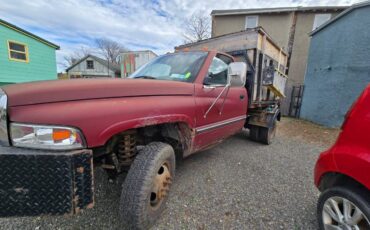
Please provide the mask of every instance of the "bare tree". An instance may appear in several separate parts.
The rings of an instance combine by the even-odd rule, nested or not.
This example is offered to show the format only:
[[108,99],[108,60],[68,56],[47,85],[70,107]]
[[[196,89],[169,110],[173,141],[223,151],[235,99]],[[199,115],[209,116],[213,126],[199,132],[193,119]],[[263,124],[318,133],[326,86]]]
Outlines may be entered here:
[[112,63],[118,64],[118,58],[120,53],[128,50],[123,46],[115,41],[105,38],[99,38],[101,39],[96,39],[95,42],[96,45],[99,50],[99,53],[107,60]]
[[190,18],[187,19],[185,23],[185,31],[183,35],[184,39],[185,39],[184,43],[189,43],[198,41],[209,38],[210,37],[210,33],[211,27],[210,18],[202,12],[200,11],[196,11],[198,12],[193,13]]
[[91,53],[93,53],[92,52],[91,48],[86,47],[82,46],[69,55],[64,56],[64,60],[63,63],[61,63],[64,67],[68,68],[70,66],[74,64],[79,60]]

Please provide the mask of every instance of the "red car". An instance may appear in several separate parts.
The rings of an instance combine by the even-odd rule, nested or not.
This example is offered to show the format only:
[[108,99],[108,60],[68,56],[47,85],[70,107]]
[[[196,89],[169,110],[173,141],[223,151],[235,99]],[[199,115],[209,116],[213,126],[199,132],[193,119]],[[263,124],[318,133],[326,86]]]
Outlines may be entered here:
[[336,142],[331,148],[320,155],[315,167],[315,184],[322,193],[319,198],[317,208],[317,215],[320,229],[370,229],[370,136],[368,132],[370,131],[370,84],[347,113],[345,120],[342,126],[342,130]]

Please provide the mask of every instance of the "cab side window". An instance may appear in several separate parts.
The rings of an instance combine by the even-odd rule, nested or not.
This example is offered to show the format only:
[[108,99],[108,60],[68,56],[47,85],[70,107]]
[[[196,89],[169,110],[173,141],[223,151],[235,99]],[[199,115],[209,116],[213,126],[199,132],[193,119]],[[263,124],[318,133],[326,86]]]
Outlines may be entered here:
[[204,84],[207,85],[226,85],[227,81],[228,68],[228,64],[227,64],[221,59],[217,57],[214,57],[212,62],[209,68],[208,73],[204,81]]

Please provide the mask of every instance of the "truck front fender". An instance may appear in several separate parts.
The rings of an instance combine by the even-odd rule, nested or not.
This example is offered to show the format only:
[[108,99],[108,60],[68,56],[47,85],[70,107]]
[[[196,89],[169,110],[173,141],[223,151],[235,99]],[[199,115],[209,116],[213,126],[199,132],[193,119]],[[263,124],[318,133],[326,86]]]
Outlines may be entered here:
[[195,121],[188,116],[181,114],[172,114],[170,115],[164,115],[145,117],[130,120],[126,120],[118,123],[116,123],[108,127],[103,131],[100,133],[99,138],[101,140],[105,143],[113,136],[117,134],[130,129],[139,128],[155,125],[165,124],[170,123],[184,123],[188,125],[190,129],[194,128]]

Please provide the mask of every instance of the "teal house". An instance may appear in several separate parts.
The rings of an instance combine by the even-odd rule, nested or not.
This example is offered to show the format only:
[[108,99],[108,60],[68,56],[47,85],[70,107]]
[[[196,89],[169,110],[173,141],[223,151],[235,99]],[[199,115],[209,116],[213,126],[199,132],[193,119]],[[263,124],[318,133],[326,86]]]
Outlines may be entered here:
[[60,47],[48,41],[33,34],[5,21],[0,19],[0,85],[33,81],[57,79],[56,58],[56,52]]

